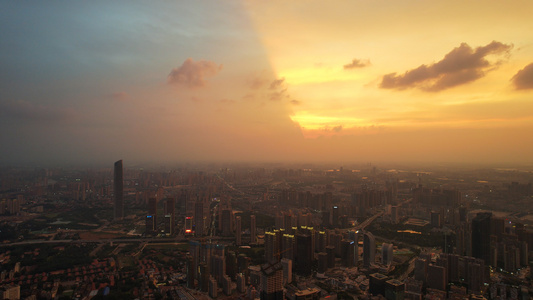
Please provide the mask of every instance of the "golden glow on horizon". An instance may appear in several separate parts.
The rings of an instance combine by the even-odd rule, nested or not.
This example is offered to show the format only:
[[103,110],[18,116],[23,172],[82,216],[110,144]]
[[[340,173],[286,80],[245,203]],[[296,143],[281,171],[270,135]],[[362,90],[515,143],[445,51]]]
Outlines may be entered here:
[[285,78],[285,83],[292,85],[297,85],[329,82],[336,81],[352,81],[364,79],[365,77],[362,73],[356,72],[348,72],[342,69],[338,68],[310,67],[312,68],[288,69],[282,69],[278,71],[278,78]]

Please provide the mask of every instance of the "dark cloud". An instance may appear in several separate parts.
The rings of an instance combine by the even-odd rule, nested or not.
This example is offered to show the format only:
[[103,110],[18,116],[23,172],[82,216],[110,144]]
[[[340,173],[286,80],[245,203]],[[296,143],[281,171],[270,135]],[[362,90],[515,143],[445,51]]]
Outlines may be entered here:
[[180,67],[172,69],[172,70],[168,76],[167,81],[170,84],[175,84],[184,86],[190,88],[196,88],[205,86],[205,77],[214,76],[222,69],[222,65],[218,65],[214,62],[201,60],[202,61],[194,61],[189,57]]
[[285,80],[285,78],[280,78],[282,79],[277,79],[271,82],[270,87],[271,90],[277,89],[282,87],[283,84]]
[[296,105],[301,105],[301,101],[294,99],[293,98],[290,102],[291,104]]
[[351,63],[344,65],[344,68],[345,70],[359,68],[363,68],[368,66],[371,64],[369,60],[353,59]]
[[70,120],[75,117],[76,113],[73,109],[67,108],[59,108],[40,105],[25,101],[14,101],[10,102],[0,103],[0,115],[9,118],[19,119],[32,121],[45,122],[58,122]]
[[516,73],[511,80],[514,84],[516,89],[533,89],[533,63],[531,63]]
[[396,89],[417,88],[428,91],[438,91],[474,81],[484,76],[489,71],[493,69],[499,62],[492,63],[485,58],[489,55],[497,55],[504,56],[508,55],[513,46],[494,41],[486,45],[474,49],[464,42],[458,47],[449,52],[443,59],[436,63],[429,65],[422,65],[414,69],[406,71],[403,75],[397,75],[397,73],[384,74],[380,87],[386,89]]

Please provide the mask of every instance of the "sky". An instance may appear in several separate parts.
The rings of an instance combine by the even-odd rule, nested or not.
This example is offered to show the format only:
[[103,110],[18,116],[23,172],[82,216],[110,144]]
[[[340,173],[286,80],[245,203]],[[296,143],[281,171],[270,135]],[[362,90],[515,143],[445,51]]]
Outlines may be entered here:
[[533,164],[533,26],[531,1],[391,1],[379,0],[201,1],[0,1],[0,164],[109,164],[123,158],[124,163],[209,161],[232,162],[434,162],[512,164]]

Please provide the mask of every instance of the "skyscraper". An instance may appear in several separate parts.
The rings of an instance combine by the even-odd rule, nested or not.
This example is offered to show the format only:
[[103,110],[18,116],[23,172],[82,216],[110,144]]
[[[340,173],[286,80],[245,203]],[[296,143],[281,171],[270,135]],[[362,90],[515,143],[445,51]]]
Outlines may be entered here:
[[483,259],[486,264],[490,264],[490,235],[491,221],[492,213],[488,212],[483,212],[477,214],[475,218],[472,221],[472,257]]
[[375,263],[375,238],[372,233],[368,232],[364,232],[363,249],[363,266],[368,269],[371,265]]
[[237,216],[235,219],[235,238],[236,238],[235,243],[238,247],[239,246],[242,244],[242,238],[241,240],[242,235],[241,220],[241,216]]
[[250,218],[250,244],[255,244],[256,242],[256,219],[255,215],[251,215]]
[[164,213],[165,213],[164,218],[165,229],[165,233],[172,235],[174,234],[175,220],[175,202],[174,198],[167,198],[165,202]]
[[313,257],[312,246],[311,247],[312,240],[311,236],[306,234],[297,234],[296,237],[296,272],[301,275],[307,275],[311,273],[311,269]]
[[198,236],[203,236],[204,234],[204,225],[205,227],[204,220],[204,207],[203,202],[199,201],[195,202],[194,218],[195,230],[195,235]]
[[382,264],[386,265],[390,265],[392,263],[393,259],[393,244],[385,243],[383,243],[382,246],[381,250],[381,254]]
[[148,234],[152,234],[156,232],[157,230],[157,215],[156,217],[157,211],[157,199],[155,198],[149,198],[148,202],[148,206],[146,218],[146,228],[145,232]]
[[123,189],[123,164],[122,159],[114,163],[114,220],[121,220],[124,216],[124,212]]
[[260,300],[280,300],[284,298],[283,293],[283,268],[280,262],[274,263],[268,263],[261,266]]

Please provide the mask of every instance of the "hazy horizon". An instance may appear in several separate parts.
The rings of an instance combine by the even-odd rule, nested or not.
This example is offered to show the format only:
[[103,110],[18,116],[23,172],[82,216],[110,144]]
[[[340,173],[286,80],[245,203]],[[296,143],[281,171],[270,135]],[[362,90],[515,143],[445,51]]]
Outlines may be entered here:
[[520,1],[509,3],[494,0],[481,2],[360,1],[332,2],[296,0],[292,1],[172,2],[104,2],[92,3],[59,1],[43,2],[0,2],[0,65],[0,165],[91,165],[106,166],[121,158],[128,165],[198,162],[328,163],[342,165],[356,162],[377,164],[381,162],[485,165],[503,167],[533,164],[533,37],[530,33],[532,2]]

